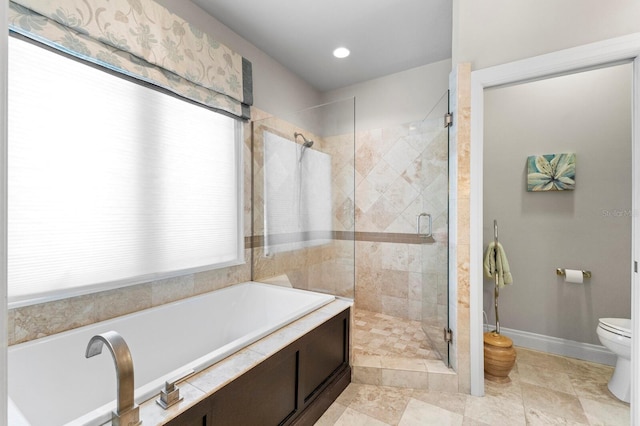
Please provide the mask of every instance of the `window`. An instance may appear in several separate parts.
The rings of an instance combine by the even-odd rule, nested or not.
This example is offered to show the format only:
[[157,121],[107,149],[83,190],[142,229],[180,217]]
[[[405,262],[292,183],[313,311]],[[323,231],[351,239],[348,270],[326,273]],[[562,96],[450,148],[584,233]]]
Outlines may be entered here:
[[21,39],[11,37],[9,41],[9,149],[8,290],[10,305],[14,307],[117,287],[192,272],[241,263],[244,257],[242,215],[241,124],[234,119],[85,64]]

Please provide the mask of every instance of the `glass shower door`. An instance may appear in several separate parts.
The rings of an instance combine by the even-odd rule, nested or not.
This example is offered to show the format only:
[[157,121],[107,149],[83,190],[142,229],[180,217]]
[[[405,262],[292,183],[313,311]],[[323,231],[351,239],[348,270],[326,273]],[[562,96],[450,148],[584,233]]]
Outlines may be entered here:
[[420,214],[424,213],[430,215],[416,218],[417,233],[431,234],[432,241],[421,244],[422,270],[422,327],[433,350],[438,353],[444,362],[449,366],[449,345],[444,331],[449,329],[448,312],[448,244],[449,186],[448,179],[449,129],[445,124],[444,116],[448,111],[448,93],[446,93],[423,121],[416,127],[421,143],[421,157],[422,169],[420,177],[421,187],[420,199],[422,210]]

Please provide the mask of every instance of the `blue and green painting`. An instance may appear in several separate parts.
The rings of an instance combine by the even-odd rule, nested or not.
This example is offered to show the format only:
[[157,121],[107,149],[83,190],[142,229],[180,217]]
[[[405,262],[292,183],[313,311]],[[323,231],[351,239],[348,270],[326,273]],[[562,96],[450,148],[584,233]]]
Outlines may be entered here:
[[563,153],[561,154],[553,154],[534,156],[529,156],[527,160],[528,169],[527,178],[527,191],[531,192],[548,191],[556,191],[571,190],[575,189],[575,153]]

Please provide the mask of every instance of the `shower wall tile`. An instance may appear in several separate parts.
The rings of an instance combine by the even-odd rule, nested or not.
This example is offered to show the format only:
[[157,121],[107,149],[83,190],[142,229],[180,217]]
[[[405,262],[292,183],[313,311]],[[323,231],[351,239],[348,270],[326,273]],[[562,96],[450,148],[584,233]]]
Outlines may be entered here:
[[422,262],[423,264],[422,249],[423,245],[410,244],[412,245],[407,245],[407,260],[406,269],[407,271],[419,273],[422,272]]
[[356,135],[356,157],[355,166],[357,171],[363,176],[367,176],[372,169],[380,160],[386,151],[380,142],[382,141],[382,130],[380,129],[360,132]]
[[422,191],[422,185],[424,173],[427,171],[425,165],[426,161],[422,157],[418,157],[410,164],[406,168],[401,174],[401,176],[406,182],[410,184],[418,191]]
[[399,174],[401,174],[417,159],[420,154],[420,152],[412,147],[405,139],[399,138],[398,142],[394,144],[384,156],[384,160]]
[[[407,125],[382,130],[383,137],[373,132],[364,132],[357,134],[356,169],[363,179],[356,187],[356,207],[361,211],[360,223],[366,216],[366,224],[374,226],[369,228],[357,225],[361,231],[415,233],[415,215],[424,211],[429,211],[435,219],[447,211],[447,154],[446,133],[439,129],[438,133],[432,129],[420,128],[424,123]],[[410,131],[410,127],[419,128],[418,133]],[[377,218],[381,213],[385,215],[382,219]],[[414,202],[420,197],[421,204]],[[431,137],[435,140],[425,140]],[[395,216],[392,220],[389,215]]]
[[410,301],[417,301],[421,303],[422,299],[423,292],[422,277],[422,273],[410,272],[408,280],[408,297]]
[[324,139],[324,146],[332,155],[331,159],[332,161],[332,167],[337,170],[346,166],[353,167],[354,163],[354,151],[353,134],[346,134],[344,135],[333,136]]
[[408,317],[407,319],[411,320],[418,321],[422,320],[422,302],[420,301],[413,300],[409,299],[408,302]]
[[393,177],[398,173],[388,164],[388,162],[383,159],[377,163],[366,177],[365,179],[369,181],[373,186],[375,190],[382,194],[386,191],[393,181]]
[[413,225],[412,222],[411,215],[404,212],[395,218],[395,219],[386,229],[387,233],[391,233],[406,234],[406,230],[412,226],[415,228],[415,218],[417,214],[413,216]]
[[[356,186],[355,205],[356,231],[401,234],[416,234],[416,216],[424,211],[433,216],[434,235],[446,242],[447,238],[448,184],[448,153],[446,133],[442,131],[442,126],[424,121],[357,133],[355,167],[360,179]],[[430,311],[436,316],[438,288],[436,274],[431,285],[424,285],[422,278],[424,270],[446,274],[446,244],[425,244],[387,243],[365,244],[357,243],[356,248],[356,261],[360,272],[356,277],[356,304],[381,313],[418,320],[423,316],[421,307],[425,292],[433,293],[433,307]],[[380,291],[372,285],[374,280],[381,280]]]
[[398,214],[394,204],[385,197],[383,196],[376,201],[366,213],[370,221],[374,226],[376,228],[372,230],[381,232],[386,230],[394,221]]
[[[330,155],[332,171],[332,190],[331,197],[333,221],[333,228],[329,231],[354,231],[356,209],[354,201],[355,195],[354,180],[359,181],[353,164],[354,152],[353,134],[322,137],[277,117],[270,117],[266,120],[253,122],[253,151],[254,179],[253,197],[254,203],[254,235],[264,235],[264,180],[263,169],[264,153],[262,141],[264,130],[292,140],[294,132],[300,132],[314,141],[314,148]],[[346,297],[354,297],[354,282],[353,241],[334,241],[328,244],[313,248],[302,248],[298,250],[271,254],[267,258],[262,247],[255,247],[253,262],[253,279],[262,280],[284,275],[295,288],[308,289],[335,294]]]
[[363,270],[371,269],[375,267],[379,267],[382,257],[384,254],[382,250],[382,243],[378,242],[361,241],[357,241],[355,245],[356,249],[356,256],[355,258],[357,267]]
[[244,168],[243,166],[244,185],[245,185],[243,202],[244,224],[244,235],[247,236],[251,235],[251,218],[252,202],[250,186],[252,171],[252,164],[250,160],[252,156],[251,122],[243,123],[243,133],[244,137],[243,150]]
[[416,200],[421,195],[419,190],[416,189],[400,175],[388,188],[385,196],[399,209],[404,210]]
[[404,271],[383,270],[381,275],[382,285],[381,290],[383,296],[390,296],[404,299],[408,299],[409,291],[409,273]]
[[412,272],[422,272],[421,246],[414,244],[388,243],[384,243],[381,247],[381,257],[379,265],[382,269]]
[[[398,220],[402,219],[406,225],[401,231],[407,233],[414,233],[416,230],[416,219],[419,213],[425,212],[424,202],[423,197],[416,197],[404,210],[399,217]],[[423,227],[427,224],[423,222]],[[423,229],[424,232],[427,229]]]
[[375,312],[382,312],[382,302],[381,298],[382,288],[382,281],[380,278],[379,271],[364,267],[356,266],[356,271],[355,294],[356,292],[355,303],[356,307],[362,309]]
[[374,184],[368,179],[363,179],[357,187],[357,205],[360,210],[364,212],[369,210],[373,205],[380,197],[382,195],[381,192],[376,189]]
[[349,231],[354,229],[355,221],[354,214],[355,216],[355,205],[353,199],[348,197],[343,197],[344,201],[340,204],[335,203],[338,207],[334,217],[337,219],[337,225],[339,224],[340,226],[334,226],[335,230],[345,231]]
[[342,166],[332,166],[333,174],[334,175],[332,184],[338,194],[343,194],[343,196],[351,196],[354,192],[354,175],[355,171],[352,165],[344,165]]
[[382,307],[382,313],[393,316],[401,318],[409,319],[409,302],[407,298],[403,298],[381,295]]

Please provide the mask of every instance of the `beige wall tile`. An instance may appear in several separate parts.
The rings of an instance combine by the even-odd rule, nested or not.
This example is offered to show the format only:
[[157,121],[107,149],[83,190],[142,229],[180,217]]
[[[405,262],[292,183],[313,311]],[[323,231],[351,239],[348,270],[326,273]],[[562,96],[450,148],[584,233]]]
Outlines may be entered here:
[[27,341],[72,329],[96,322],[95,305],[95,295],[79,296],[72,299],[67,299],[41,304],[14,309],[15,337],[15,343]]
[[370,355],[357,353],[353,355],[353,361],[352,366],[364,367],[373,368],[382,368],[382,357],[377,355]]
[[383,313],[393,316],[401,318],[408,318],[409,304],[408,299],[382,295],[381,297]]
[[458,392],[458,376],[455,374],[441,374],[431,373],[429,376],[429,385],[428,389],[434,391],[454,393]]
[[182,299],[192,296],[194,293],[194,275],[192,274],[169,279],[156,281],[152,283],[152,305],[156,306]]
[[410,371],[393,369],[381,369],[381,382],[382,386],[389,386],[401,388],[420,389],[428,389],[430,377],[427,372]]
[[95,295],[95,313],[97,321],[101,321],[124,315],[152,307],[152,285],[149,283],[118,289],[102,292]]
[[456,80],[455,97],[457,123],[454,123],[456,133],[458,174],[456,183],[458,211],[457,236],[457,289],[457,330],[455,354],[457,358],[455,363],[457,367],[459,392],[470,393],[470,380],[469,303],[469,285],[470,281],[469,268],[469,238],[470,226],[469,221],[470,167],[470,141],[471,67],[470,63],[458,64],[454,72]]
[[360,384],[381,385],[382,380],[381,369],[379,368],[352,366],[352,375],[351,379],[353,383]]
[[15,342],[15,311],[13,310],[9,310],[7,316],[7,335],[8,345],[13,345]]

